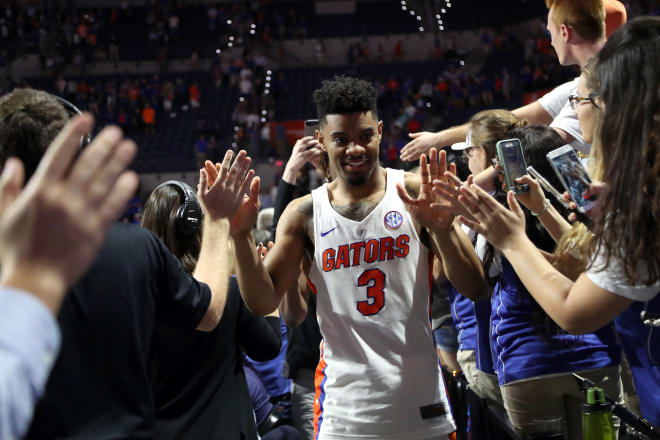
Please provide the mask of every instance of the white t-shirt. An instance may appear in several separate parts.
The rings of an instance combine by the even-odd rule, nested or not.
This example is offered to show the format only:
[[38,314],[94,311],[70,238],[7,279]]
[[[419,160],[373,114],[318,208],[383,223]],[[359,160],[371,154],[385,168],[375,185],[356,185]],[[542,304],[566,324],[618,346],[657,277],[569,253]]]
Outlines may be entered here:
[[[611,258],[608,266],[604,268],[604,256],[602,251],[594,256],[594,264],[587,270],[586,274],[592,282],[601,288],[610,292],[635,301],[651,301],[660,291],[660,281],[650,286],[642,285],[631,285],[627,278],[621,261],[615,258]],[[640,279],[644,279],[648,273],[647,266],[644,261],[640,261],[637,266],[637,273]]]
[[574,79],[557,87],[539,99],[538,102],[553,119],[549,127],[560,129],[572,136],[575,139],[570,144],[573,148],[586,154],[590,153],[591,145],[585,142],[581,131],[576,113],[571,107],[568,99],[569,95],[577,93],[578,78]]

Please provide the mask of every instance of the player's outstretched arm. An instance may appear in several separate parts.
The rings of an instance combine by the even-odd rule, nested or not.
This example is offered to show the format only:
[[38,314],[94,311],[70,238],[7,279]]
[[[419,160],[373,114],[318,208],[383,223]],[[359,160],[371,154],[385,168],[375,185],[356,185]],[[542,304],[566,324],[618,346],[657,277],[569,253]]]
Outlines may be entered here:
[[261,316],[265,316],[277,309],[288,287],[295,282],[304,252],[305,235],[304,226],[309,217],[298,211],[301,199],[297,199],[290,203],[285,210],[278,223],[275,244],[263,261],[257,253],[255,243],[251,231],[252,226],[256,221],[257,210],[250,211],[251,214],[232,219],[230,232],[236,260],[236,268],[239,285],[244,301],[252,313]]

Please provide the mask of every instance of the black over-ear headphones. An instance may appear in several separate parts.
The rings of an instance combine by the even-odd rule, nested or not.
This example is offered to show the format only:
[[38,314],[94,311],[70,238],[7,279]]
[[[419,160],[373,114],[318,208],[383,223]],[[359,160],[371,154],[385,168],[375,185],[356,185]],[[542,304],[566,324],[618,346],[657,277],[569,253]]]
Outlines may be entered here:
[[180,205],[176,213],[176,227],[179,232],[187,236],[191,236],[200,230],[203,218],[203,212],[197,198],[196,192],[187,184],[183,182],[174,180],[169,180],[159,185],[154,191],[166,186],[173,186],[177,188],[180,196]]
[[[65,99],[55,95],[52,95],[64,108],[67,112],[71,118],[82,114],[82,111],[72,103]],[[81,142],[80,150],[84,149],[91,141],[91,134],[89,133],[82,137]]]

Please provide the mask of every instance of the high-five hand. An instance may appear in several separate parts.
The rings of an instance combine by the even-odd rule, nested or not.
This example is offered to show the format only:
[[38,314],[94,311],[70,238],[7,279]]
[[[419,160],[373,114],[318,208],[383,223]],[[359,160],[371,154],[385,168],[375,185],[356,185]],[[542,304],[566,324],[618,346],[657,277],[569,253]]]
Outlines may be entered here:
[[[433,181],[438,180],[447,180],[444,175],[447,170],[446,154],[444,150],[439,152],[434,148],[430,149],[428,161],[426,155],[422,155],[420,159],[420,166],[421,180],[419,188],[419,193],[416,199],[412,198],[404,187],[400,185],[396,186],[399,194],[412,216],[422,225],[433,231],[446,230],[450,228],[455,216],[446,207],[446,202],[437,197],[433,190]],[[455,167],[452,163],[451,168],[451,172],[455,174]]]
[[249,169],[251,159],[247,156],[245,151],[241,150],[232,164],[233,151],[228,150],[221,165],[217,168],[208,162],[205,168],[200,170],[200,180],[198,188],[198,198],[205,215],[210,216],[211,220],[232,218],[239,211],[244,199],[244,195],[249,187],[252,194],[252,188],[256,185],[258,195],[258,178],[254,179],[254,170]]
[[485,191],[474,184],[460,189],[462,193],[459,200],[470,213],[473,220],[460,216],[459,220],[478,233],[484,236],[487,240],[500,249],[504,250],[514,244],[516,240],[526,237],[525,232],[525,216],[513,192],[509,191],[507,195],[507,200],[510,210],[504,207]]

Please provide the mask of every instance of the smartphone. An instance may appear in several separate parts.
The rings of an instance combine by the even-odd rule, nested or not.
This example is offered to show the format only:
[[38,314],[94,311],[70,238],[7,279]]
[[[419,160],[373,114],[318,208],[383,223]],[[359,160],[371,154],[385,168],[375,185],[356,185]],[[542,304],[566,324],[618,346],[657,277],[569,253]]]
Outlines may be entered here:
[[547,153],[547,157],[552,167],[555,171],[565,189],[576,204],[578,212],[584,214],[595,206],[595,201],[584,199],[583,194],[589,187],[591,180],[586,170],[580,161],[574,149],[569,144]]
[[525,184],[518,184],[514,181],[527,173],[527,168],[524,157],[521,143],[519,139],[509,139],[497,142],[496,146],[499,162],[502,168],[505,179],[507,190],[511,190],[515,193],[529,192],[529,186]]
[[319,120],[317,119],[309,119],[304,121],[304,135],[305,137],[310,136],[316,137],[316,132],[319,128]]
[[528,174],[539,182],[540,186],[546,191],[553,195],[554,197],[565,209],[569,209],[569,205],[564,199],[562,194],[542,175],[531,165],[527,167]]

